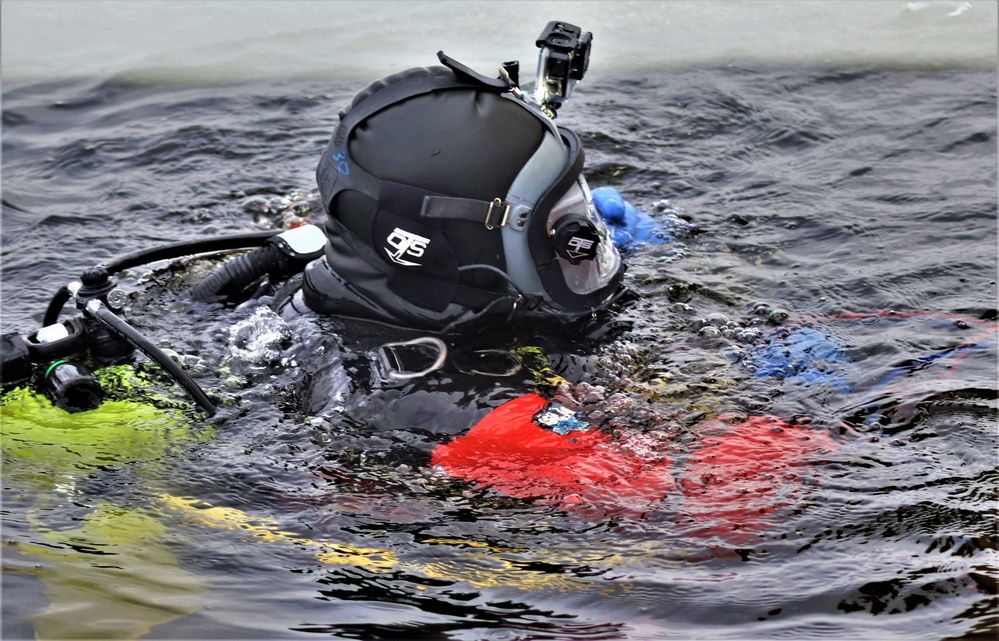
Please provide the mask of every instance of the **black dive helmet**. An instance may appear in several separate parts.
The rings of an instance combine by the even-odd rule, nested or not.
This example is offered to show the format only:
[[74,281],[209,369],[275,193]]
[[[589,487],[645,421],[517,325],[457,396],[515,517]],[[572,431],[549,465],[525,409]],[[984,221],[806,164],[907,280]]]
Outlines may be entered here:
[[552,22],[538,41],[541,51],[535,104],[516,87],[516,63],[506,63],[498,79],[484,77],[439,52],[438,57],[445,66],[411,69],[375,82],[359,93],[341,114],[339,123],[318,165],[317,180],[327,216],[325,256],[307,266],[303,283],[303,301],[315,312],[359,317],[447,332],[475,319],[504,321],[512,317],[536,315],[575,319],[609,305],[619,291],[624,267],[592,202],[582,171],[584,154],[577,134],[553,123],[554,113],[585,70],[591,35],[569,24]]

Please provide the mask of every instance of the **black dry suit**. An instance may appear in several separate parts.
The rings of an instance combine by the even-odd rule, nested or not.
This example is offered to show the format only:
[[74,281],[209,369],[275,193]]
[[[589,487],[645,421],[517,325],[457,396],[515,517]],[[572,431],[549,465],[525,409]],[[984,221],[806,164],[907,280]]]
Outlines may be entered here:
[[318,167],[317,178],[326,215],[326,254],[306,267],[301,293],[292,304],[323,314],[363,318],[445,333],[481,320],[501,322],[524,315],[575,319],[607,306],[619,291],[624,266],[593,209],[581,172],[584,155],[577,135],[555,124],[543,111],[500,80],[486,78],[439,54],[446,67],[414,68],[375,82],[357,95],[344,112]]
[[[581,171],[584,157],[577,135],[553,123],[553,113],[527,100],[512,81],[487,78],[438,53],[443,67],[412,69],[378,81],[359,93],[344,111],[318,166],[317,179],[326,216],[324,232],[312,224],[278,233],[257,233],[143,250],[98,267],[59,291],[46,313],[44,333],[3,336],[4,381],[12,384],[31,377],[35,363],[54,362],[48,373],[72,372],[78,380],[82,371],[59,360],[111,345],[126,359],[137,346],[172,374],[210,415],[216,410],[212,402],[189,376],[163,352],[128,325],[122,313],[124,297],[112,275],[130,266],[198,253],[257,247],[224,264],[191,292],[195,298],[206,301],[242,296],[265,276],[285,283],[272,302],[285,316],[309,310],[332,318],[363,319],[420,333],[416,348],[433,347],[430,365],[411,370],[398,360],[409,343],[392,339],[383,347],[394,382],[411,380],[416,372],[440,370],[447,345],[426,333],[471,335],[471,330],[524,317],[570,321],[588,319],[620,298],[624,266],[595,208]],[[472,347],[448,361],[458,372],[481,375],[483,361],[499,352],[495,334],[489,334],[489,345]],[[72,298],[85,316],[81,322],[57,323],[60,310]],[[512,376],[519,364],[508,354],[486,372]],[[101,401],[97,392],[84,399],[87,407]]]

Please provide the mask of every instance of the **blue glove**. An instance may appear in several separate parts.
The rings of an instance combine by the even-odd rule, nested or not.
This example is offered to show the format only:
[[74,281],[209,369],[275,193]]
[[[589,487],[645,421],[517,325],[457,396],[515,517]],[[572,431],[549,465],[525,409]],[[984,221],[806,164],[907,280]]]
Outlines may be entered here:
[[749,360],[755,367],[755,377],[775,377],[795,383],[808,383],[828,385],[844,393],[851,391],[842,373],[842,367],[850,363],[850,359],[825,332],[809,327],[800,327],[789,332],[781,331],[772,335],[762,344],[750,351]]
[[632,204],[626,201],[618,191],[610,187],[599,187],[591,191],[595,207],[607,226],[612,241],[619,250],[632,249],[643,243],[661,244],[672,240],[672,236],[648,214],[635,208]]

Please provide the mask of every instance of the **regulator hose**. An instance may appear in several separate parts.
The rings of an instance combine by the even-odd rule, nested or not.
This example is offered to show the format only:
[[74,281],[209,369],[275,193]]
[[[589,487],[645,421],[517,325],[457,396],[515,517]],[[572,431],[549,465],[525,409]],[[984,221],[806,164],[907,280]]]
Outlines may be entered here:
[[178,242],[129,253],[113,258],[102,266],[112,274],[137,266],[159,261],[179,258],[195,254],[237,250],[262,246],[271,238],[279,234],[283,230],[269,230],[254,232]]
[[[279,234],[282,230],[268,230],[205,239],[177,242],[132,252],[118,256],[101,265],[111,275],[134,267],[159,261],[179,258],[195,254],[244,249],[263,246],[270,239]],[[63,285],[51,299],[42,321],[44,326],[56,323],[63,308],[73,295],[68,288]]]
[[139,332],[96,299],[92,299],[86,306],[86,311],[93,317],[136,347],[162,367],[184,388],[193,399],[206,413],[210,417],[216,414],[216,407],[194,380],[174,361],[158,347],[140,334]]
[[68,287],[64,285],[57,292],[51,300],[45,313],[43,320],[43,326],[51,325],[56,323],[62,310],[65,305],[71,298],[71,293]]
[[191,295],[196,301],[209,302],[221,297],[229,296],[238,293],[264,276],[270,274],[277,276],[287,275],[292,259],[284,253],[281,248],[273,244],[268,244],[226,262],[191,290]]

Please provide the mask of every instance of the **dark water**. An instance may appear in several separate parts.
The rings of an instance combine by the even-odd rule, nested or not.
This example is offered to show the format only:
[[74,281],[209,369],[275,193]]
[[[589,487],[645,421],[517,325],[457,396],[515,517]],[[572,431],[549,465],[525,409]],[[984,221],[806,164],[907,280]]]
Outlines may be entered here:
[[[996,79],[994,70],[710,68],[589,77],[559,119],[583,135],[591,185],[614,185],[636,204],[664,219],[676,213],[695,229],[674,243],[630,255],[628,283],[643,296],[621,314],[632,329],[601,345],[566,344],[577,364],[564,374],[628,410],[614,428],[652,461],[691,461],[704,420],[728,412],[807,420],[836,447],[816,451],[787,504],[737,540],[685,525],[672,498],[642,515],[618,514],[512,499],[445,476],[428,467],[428,451],[530,386],[525,381],[436,379],[366,397],[366,328],[332,321],[255,322],[262,305],[225,309],[191,303],[182,290],[208,267],[195,263],[126,273],[135,326],[190,359],[199,381],[228,402],[211,438],[191,413],[199,439],[182,440],[159,456],[121,463],[109,457],[50,487],[32,476],[45,473],[46,459],[27,463],[5,443],[3,637],[190,638],[544,639],[549,638],[901,639],[994,638],[996,631],[997,206]],[[141,86],[112,82],[7,87],[3,107],[3,331],[35,329],[53,292],[87,267],[126,251],[166,242],[266,227],[310,214],[315,166],[340,109],[359,87],[313,83],[213,87]],[[810,383],[791,372],[754,376],[754,351],[771,333],[805,326],[820,330],[847,356]],[[163,502],[166,495],[239,511],[208,524]],[[90,524],[78,538],[44,535]],[[125,543],[137,527],[148,533],[134,546]],[[160,383],[160,391],[182,401],[181,392]],[[542,340],[522,333],[520,345]]]

